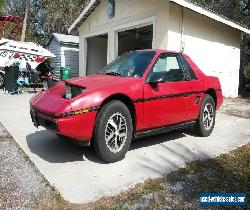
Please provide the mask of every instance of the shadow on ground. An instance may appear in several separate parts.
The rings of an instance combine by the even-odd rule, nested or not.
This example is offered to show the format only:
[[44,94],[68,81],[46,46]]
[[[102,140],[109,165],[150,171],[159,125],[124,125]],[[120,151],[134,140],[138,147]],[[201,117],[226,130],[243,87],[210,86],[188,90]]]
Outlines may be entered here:
[[[29,134],[26,138],[28,146],[31,152],[37,155],[46,161],[52,163],[63,163],[70,162],[83,161],[87,160],[95,163],[104,164],[97,156],[95,152],[93,147],[82,147],[74,145],[68,142],[63,141],[57,137],[57,135],[46,130],[36,131],[35,133]],[[165,134],[157,135],[145,138],[133,140],[131,144],[130,151],[131,151],[167,142],[172,141],[183,138],[188,135],[196,136],[193,133],[187,130],[178,130],[171,132]]]
[[87,159],[94,162],[100,162],[99,160],[94,153],[93,149],[92,148],[84,147],[77,146],[61,140],[55,134],[45,130],[41,131],[38,131],[34,133],[28,135],[26,138],[28,146],[31,152],[37,155],[46,161],[52,163],[65,163],[70,162],[83,161]]

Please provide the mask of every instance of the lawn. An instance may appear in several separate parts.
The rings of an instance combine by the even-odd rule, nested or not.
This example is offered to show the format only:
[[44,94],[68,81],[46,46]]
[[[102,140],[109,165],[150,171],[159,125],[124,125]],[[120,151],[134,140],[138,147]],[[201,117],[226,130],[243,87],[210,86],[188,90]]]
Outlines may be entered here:
[[[250,194],[250,144],[249,144],[228,153],[212,159],[197,161],[187,164],[185,167],[164,176],[164,178],[155,180],[149,180],[143,184],[138,185],[131,189],[122,193],[117,196],[109,198],[104,198],[92,203],[84,205],[78,205],[68,204],[60,199],[56,199],[46,200],[40,204],[40,209],[97,209],[99,210],[112,209],[116,210],[121,209],[199,209],[199,194],[202,192],[240,192]],[[233,206],[233,207],[225,206],[220,209],[242,209],[241,207]],[[218,205],[211,208],[218,209]],[[250,206],[244,208],[249,208]]]

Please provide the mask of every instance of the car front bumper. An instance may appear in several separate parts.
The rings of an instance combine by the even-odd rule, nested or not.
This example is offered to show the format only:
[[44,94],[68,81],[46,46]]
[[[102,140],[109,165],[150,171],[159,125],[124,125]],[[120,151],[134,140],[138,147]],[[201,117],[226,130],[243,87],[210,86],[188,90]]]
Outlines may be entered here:
[[30,112],[32,121],[34,125],[34,126],[38,127],[41,126],[57,134],[71,138],[77,141],[83,141],[87,142],[91,141],[92,137],[95,120],[97,112],[98,111],[92,111],[90,112],[77,115],[70,116],[62,118],[56,118],[46,114],[38,112],[31,108]]

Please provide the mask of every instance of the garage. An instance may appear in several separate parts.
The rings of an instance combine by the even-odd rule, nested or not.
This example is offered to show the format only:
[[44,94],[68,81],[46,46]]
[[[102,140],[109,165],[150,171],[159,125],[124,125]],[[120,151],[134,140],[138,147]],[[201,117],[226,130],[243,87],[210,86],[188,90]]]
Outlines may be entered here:
[[111,62],[120,55],[127,51],[145,49],[159,49],[168,50],[186,53],[204,72],[207,76],[214,76],[219,77],[221,84],[224,97],[238,97],[239,93],[240,77],[241,43],[241,38],[242,32],[250,35],[250,30],[219,15],[186,0],[160,0],[156,1],[148,0],[129,0],[125,1],[103,0],[91,0],[89,4],[69,28],[69,33],[79,33],[80,43],[79,48],[80,52],[79,56],[80,76],[85,76],[93,73],[99,70],[107,63]]
[[153,25],[148,25],[150,26],[139,27],[141,28],[136,28],[119,32],[118,35],[118,55],[122,55],[123,53],[135,50],[150,49],[152,49],[153,33]]
[[[118,56],[130,51],[137,50],[148,49],[152,49],[153,35],[153,25],[151,24],[149,25],[141,26],[130,29],[123,29],[116,34],[118,42],[117,45]],[[87,47],[86,54],[87,58],[86,71],[86,75],[96,74],[100,70],[107,65],[108,57],[108,33],[86,38],[86,43]]]
[[103,34],[103,35],[96,36],[87,38],[87,70],[86,68],[87,75],[90,75],[95,73],[99,71],[105,66],[107,65],[107,52],[108,40],[108,36],[107,34]]

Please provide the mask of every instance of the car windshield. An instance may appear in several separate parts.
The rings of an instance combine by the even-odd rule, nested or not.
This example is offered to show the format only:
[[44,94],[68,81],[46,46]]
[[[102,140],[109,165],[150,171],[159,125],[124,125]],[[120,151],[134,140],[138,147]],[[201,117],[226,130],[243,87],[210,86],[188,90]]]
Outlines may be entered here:
[[98,73],[109,75],[119,76],[128,77],[142,77],[150,63],[154,57],[156,53],[155,51],[136,51],[132,52],[126,53],[116,59],[108,65],[100,72]]

